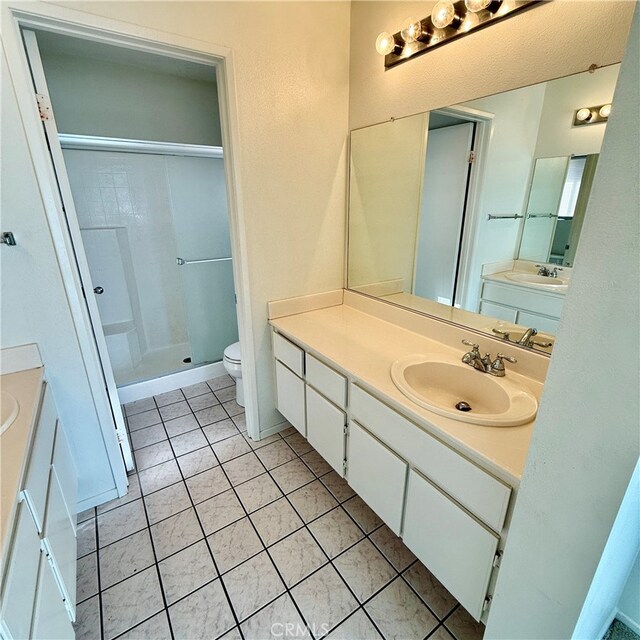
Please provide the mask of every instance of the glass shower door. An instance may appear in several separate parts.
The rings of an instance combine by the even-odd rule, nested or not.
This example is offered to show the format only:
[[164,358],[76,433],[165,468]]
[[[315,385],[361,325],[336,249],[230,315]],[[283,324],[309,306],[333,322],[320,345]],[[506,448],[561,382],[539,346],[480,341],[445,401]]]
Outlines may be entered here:
[[200,364],[222,360],[224,349],[238,339],[238,334],[224,168],[222,157],[190,157],[170,156],[166,163],[177,252],[176,261],[183,285],[192,364]]

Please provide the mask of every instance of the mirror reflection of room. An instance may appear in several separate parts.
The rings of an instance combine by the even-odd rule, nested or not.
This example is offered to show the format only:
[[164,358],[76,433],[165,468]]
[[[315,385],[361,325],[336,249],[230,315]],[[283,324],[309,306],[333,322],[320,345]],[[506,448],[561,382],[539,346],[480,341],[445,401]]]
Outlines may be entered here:
[[348,285],[351,289],[547,352],[551,350],[576,253],[606,123],[597,110],[608,116],[618,73],[618,65],[595,70],[352,131],[351,136],[351,164]]

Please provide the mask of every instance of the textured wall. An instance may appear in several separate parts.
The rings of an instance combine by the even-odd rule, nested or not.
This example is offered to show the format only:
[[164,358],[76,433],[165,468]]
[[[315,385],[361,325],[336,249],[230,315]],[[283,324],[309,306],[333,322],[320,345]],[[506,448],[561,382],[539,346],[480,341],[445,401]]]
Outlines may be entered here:
[[602,2],[578,0],[559,0],[546,3],[391,69],[385,72],[382,57],[375,51],[375,39],[380,31],[396,32],[407,15],[422,18],[428,15],[435,2],[353,2],[351,20],[352,27],[350,81],[350,127],[355,128],[389,119],[449,105],[586,70],[590,64],[606,65],[621,61],[634,2],[609,0]]
[[486,636],[490,638],[570,638],[639,455],[640,397],[639,348],[640,252],[640,197],[637,178],[640,173],[640,137],[638,126],[639,35],[637,14],[614,98],[615,109],[608,124],[581,235],[571,287],[568,292],[509,535]]

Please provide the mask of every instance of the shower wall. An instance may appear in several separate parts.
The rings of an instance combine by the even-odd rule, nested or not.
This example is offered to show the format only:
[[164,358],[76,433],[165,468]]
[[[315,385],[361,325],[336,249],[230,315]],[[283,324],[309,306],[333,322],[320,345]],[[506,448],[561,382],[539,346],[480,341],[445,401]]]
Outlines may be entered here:
[[[186,309],[181,279],[175,261],[177,255],[172,216],[171,192],[167,171],[168,156],[81,150],[65,150],[64,155],[88,259],[91,267],[93,286],[102,286],[105,292],[97,298],[108,343],[115,344],[118,328],[129,331],[124,323],[132,322],[135,326],[142,356],[171,348],[175,351],[175,366],[168,370],[178,370],[189,353]],[[126,359],[115,353],[111,358],[116,375],[126,368]]]

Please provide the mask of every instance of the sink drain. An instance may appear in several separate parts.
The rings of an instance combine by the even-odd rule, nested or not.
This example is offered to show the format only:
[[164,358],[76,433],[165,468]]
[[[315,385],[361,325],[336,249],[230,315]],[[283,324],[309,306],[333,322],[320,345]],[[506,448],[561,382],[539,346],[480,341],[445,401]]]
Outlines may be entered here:
[[468,412],[472,410],[471,406],[466,402],[462,401],[459,401],[455,406],[456,409],[463,412]]

